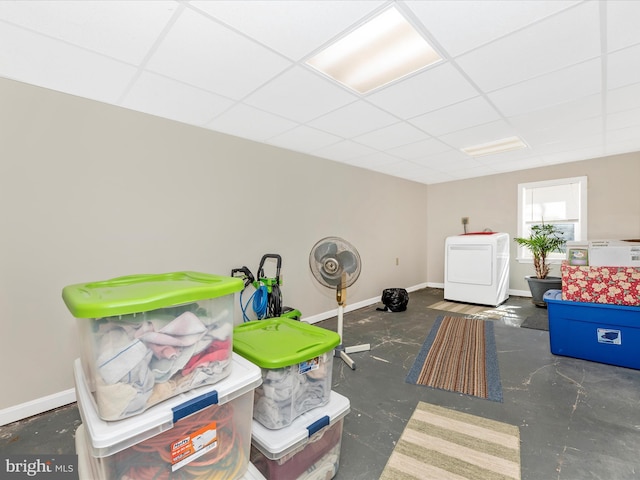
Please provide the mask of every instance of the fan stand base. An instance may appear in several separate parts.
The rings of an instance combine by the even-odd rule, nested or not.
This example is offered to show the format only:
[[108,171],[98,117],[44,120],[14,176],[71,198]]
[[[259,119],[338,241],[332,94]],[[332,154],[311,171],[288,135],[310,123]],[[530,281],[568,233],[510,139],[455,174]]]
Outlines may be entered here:
[[370,350],[370,344],[362,344],[364,345],[359,345],[347,347],[340,345],[335,348],[334,357],[340,357],[352,370],[356,369],[355,361],[348,354],[361,352]]

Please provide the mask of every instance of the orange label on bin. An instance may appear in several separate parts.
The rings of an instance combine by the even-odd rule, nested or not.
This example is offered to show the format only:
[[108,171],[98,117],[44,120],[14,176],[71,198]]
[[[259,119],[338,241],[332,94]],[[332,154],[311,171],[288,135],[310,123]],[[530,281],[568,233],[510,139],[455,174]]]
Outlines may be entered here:
[[217,430],[216,422],[212,422],[199,429],[182,438],[178,439],[172,443],[170,449],[171,453],[172,471],[175,471],[185,465],[217,447]]

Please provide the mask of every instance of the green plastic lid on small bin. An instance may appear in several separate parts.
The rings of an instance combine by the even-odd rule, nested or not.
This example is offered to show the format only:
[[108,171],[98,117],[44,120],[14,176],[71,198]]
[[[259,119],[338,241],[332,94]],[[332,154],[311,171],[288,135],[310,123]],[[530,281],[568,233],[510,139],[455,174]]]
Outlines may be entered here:
[[249,322],[236,326],[233,333],[233,350],[243,357],[262,368],[273,369],[294,365],[324,354],[340,344],[340,336],[335,332],[299,321],[283,317]]
[[69,311],[77,318],[98,318],[137,313],[215,298],[241,291],[244,285],[243,281],[239,278],[222,276],[190,271],[159,274],[145,274],[125,276],[102,281],[67,286],[63,288],[62,297]]

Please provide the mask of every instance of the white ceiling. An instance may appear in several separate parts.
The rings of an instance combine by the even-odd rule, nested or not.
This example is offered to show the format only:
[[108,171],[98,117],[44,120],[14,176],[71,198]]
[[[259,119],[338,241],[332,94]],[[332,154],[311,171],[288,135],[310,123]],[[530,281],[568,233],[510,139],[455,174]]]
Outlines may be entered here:
[[[0,76],[225,133],[428,184],[480,176],[640,150],[640,1],[486,1],[345,1],[148,1],[4,1],[0,1]],[[444,61],[367,95],[358,95],[304,65],[307,58],[393,3],[441,53]],[[518,134],[529,145],[528,149],[471,159],[458,149]]]

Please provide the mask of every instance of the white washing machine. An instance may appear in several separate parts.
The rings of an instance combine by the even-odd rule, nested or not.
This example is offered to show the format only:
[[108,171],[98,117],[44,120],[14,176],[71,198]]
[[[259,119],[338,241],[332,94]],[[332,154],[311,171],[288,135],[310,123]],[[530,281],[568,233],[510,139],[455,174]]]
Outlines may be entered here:
[[509,263],[510,257],[509,234],[493,232],[487,233],[483,232],[447,237],[445,244],[445,276],[444,299],[447,300],[493,306],[503,303],[509,296]]

